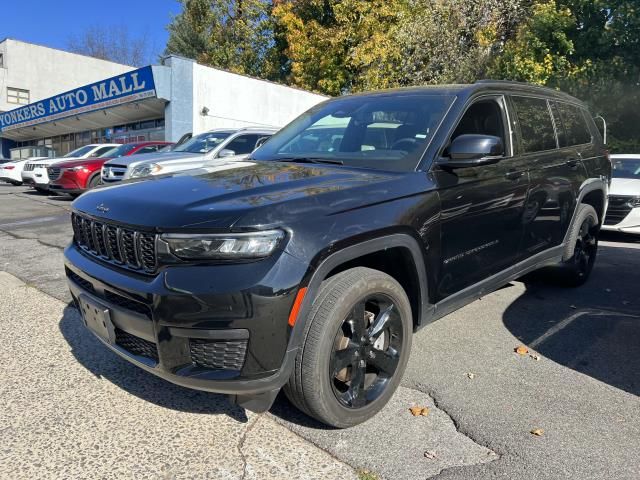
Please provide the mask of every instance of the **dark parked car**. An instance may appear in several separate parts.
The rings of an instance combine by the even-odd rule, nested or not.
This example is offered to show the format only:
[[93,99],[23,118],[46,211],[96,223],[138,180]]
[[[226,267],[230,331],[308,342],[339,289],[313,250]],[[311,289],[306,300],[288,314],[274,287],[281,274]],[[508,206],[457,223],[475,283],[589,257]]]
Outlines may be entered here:
[[228,394],[235,403],[258,412],[268,409],[281,387],[298,408],[331,426],[347,427],[367,420],[385,405],[401,381],[416,330],[526,273],[550,265],[567,285],[578,286],[587,280],[596,258],[598,233],[605,213],[611,165],[596,126],[581,101],[560,92],[523,84],[487,81],[469,85],[393,90],[328,100],[296,119],[235,168],[193,175],[174,174],[89,192],[73,202],[74,241],[65,251],[66,272],[71,292],[89,329],[116,353],[149,372],[186,387]]

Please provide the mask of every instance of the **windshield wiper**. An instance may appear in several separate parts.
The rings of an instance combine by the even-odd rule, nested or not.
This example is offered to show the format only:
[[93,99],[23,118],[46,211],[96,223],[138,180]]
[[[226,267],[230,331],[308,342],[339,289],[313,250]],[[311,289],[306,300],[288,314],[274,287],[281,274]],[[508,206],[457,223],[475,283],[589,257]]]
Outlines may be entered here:
[[305,157],[287,157],[283,158],[279,158],[275,160],[278,161],[283,162],[298,163],[326,164],[343,165],[345,163],[341,160],[321,158]]

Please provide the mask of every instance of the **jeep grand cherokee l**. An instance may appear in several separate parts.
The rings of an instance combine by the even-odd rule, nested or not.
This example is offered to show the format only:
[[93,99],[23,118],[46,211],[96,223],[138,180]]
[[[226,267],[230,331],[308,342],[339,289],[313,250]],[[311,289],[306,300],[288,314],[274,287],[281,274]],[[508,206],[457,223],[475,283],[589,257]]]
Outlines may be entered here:
[[285,127],[251,155],[247,165],[199,175],[176,174],[89,191],[73,203],[74,242],[65,249],[67,281],[87,327],[111,350],[149,372],[186,387],[227,394],[239,405],[259,412],[269,408],[281,387],[297,407],[331,426],[348,427],[367,420],[385,405],[397,387],[409,356],[414,331],[532,270],[553,265],[568,285],[580,285],[587,279],[595,262],[599,228],[605,213],[611,167],[599,133],[584,105],[573,97],[544,88],[504,82],[481,82],[471,85],[405,89],[342,97],[317,105]]

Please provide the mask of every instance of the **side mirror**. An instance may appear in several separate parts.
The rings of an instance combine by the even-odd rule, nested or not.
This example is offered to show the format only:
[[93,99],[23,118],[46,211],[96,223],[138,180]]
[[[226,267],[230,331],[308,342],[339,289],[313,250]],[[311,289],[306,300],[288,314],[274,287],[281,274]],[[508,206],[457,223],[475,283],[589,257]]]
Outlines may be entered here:
[[453,168],[461,168],[492,164],[497,163],[504,154],[504,146],[501,138],[495,136],[474,134],[465,134],[457,137],[453,140],[447,150],[448,158],[444,158],[439,162],[439,166]]
[[222,149],[218,154],[218,158],[222,158],[231,157],[236,155],[236,152],[232,150],[228,149]]
[[254,151],[261,147],[270,137],[269,136],[265,136],[258,139],[255,146]]

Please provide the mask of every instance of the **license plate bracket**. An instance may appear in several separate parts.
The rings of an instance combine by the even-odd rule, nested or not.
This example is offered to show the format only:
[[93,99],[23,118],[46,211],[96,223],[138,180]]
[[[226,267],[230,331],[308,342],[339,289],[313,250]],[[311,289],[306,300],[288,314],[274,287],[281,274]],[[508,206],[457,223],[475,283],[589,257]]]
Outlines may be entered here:
[[115,344],[115,328],[111,320],[109,309],[104,305],[90,297],[80,294],[79,299],[80,309],[83,321],[88,328],[106,342],[110,344]]

